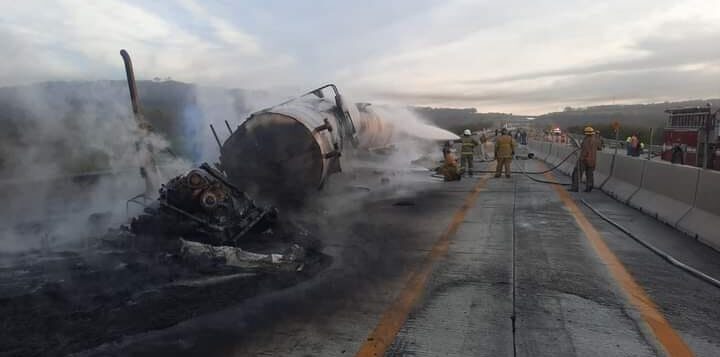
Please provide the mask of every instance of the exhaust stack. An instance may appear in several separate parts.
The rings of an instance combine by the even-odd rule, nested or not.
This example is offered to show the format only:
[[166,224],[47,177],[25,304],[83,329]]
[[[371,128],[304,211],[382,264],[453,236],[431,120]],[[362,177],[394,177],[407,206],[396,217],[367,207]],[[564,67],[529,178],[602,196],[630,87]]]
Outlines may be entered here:
[[137,124],[139,131],[139,137],[136,143],[136,149],[139,157],[140,165],[140,173],[145,182],[145,189],[144,196],[147,198],[153,197],[158,189],[162,179],[154,158],[154,150],[152,145],[149,140],[149,136],[152,131],[152,127],[150,123],[146,121],[143,115],[138,93],[136,83],[132,62],[127,51],[123,49],[119,52],[123,59],[124,63],[134,118]]

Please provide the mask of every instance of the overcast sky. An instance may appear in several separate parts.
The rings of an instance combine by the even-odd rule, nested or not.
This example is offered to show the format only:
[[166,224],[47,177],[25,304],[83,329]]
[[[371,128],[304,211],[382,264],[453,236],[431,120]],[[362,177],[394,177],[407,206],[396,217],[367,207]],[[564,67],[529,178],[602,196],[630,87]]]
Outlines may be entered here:
[[631,103],[680,99],[720,97],[720,0],[609,0],[547,0],[457,1],[402,0],[238,1],[44,0],[2,1],[0,8],[0,53],[3,58],[0,73],[0,86],[48,80],[123,79],[124,75],[118,49],[125,48],[132,54],[138,78],[166,77],[206,85],[272,90],[290,93],[333,81],[357,100],[457,107],[476,107],[481,111],[497,111],[532,114],[600,103]]

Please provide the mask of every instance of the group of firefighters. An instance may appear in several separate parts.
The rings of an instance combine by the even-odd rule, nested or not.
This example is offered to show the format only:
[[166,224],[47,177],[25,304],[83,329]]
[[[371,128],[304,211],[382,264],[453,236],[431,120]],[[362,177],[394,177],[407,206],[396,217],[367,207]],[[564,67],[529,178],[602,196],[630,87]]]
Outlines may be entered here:
[[[452,142],[447,142],[443,148],[444,163],[440,168],[441,173],[444,177],[445,181],[452,181],[459,180],[465,171],[469,176],[473,176],[473,165],[475,150],[479,145],[482,149],[483,155],[483,160],[489,160],[488,153],[490,150],[494,150],[494,157],[498,164],[495,173],[495,177],[501,177],[504,169],[505,176],[509,178],[511,174],[510,168],[512,159],[515,154],[516,144],[507,129],[503,128],[494,143],[490,142],[484,134],[480,138],[480,142],[474,139],[469,129],[464,130],[461,140],[460,164],[459,166],[455,155]],[[487,147],[492,145],[492,149]]]
[[[473,136],[469,129],[464,130],[461,140],[460,165],[458,164],[452,142],[447,142],[443,148],[444,163],[438,170],[443,176],[445,181],[451,181],[460,180],[463,173],[473,176],[473,162],[476,147],[481,146],[484,160],[488,160],[487,156],[488,150],[487,145],[491,145],[494,150],[494,158],[497,162],[495,173],[496,178],[501,177],[504,171],[505,177],[511,178],[511,162],[515,155],[516,143],[506,128],[502,128],[493,145],[483,133],[479,143]],[[602,140],[592,127],[585,127],[584,132],[584,137],[579,149],[579,158],[572,173],[572,183],[570,191],[578,192],[581,178],[584,174],[586,178],[586,185],[585,192],[590,192],[594,184],[594,171],[596,164],[597,151],[602,150]]]

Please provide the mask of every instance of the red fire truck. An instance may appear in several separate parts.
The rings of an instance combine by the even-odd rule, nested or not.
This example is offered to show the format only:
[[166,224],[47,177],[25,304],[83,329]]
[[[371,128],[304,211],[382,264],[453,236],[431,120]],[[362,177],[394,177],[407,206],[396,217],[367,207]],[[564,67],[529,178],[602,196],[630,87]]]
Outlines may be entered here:
[[664,132],[662,159],[670,162],[720,170],[720,127],[716,112],[709,104],[705,106],[669,109],[665,111],[669,116]]

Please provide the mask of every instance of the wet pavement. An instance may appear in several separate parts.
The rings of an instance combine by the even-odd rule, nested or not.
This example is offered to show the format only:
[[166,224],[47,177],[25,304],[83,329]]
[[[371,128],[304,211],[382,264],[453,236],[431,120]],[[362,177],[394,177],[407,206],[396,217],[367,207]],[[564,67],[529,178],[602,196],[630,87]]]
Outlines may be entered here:
[[[716,278],[720,277],[720,253],[608,197],[601,192],[567,194],[562,187],[539,183],[517,173],[511,179],[482,176],[446,184],[419,172],[413,174],[412,190],[370,193],[358,201],[346,197],[323,210],[325,253],[334,257],[332,266],[311,280],[286,289],[249,299],[220,311],[196,317],[169,328],[130,336],[85,352],[80,355],[265,356],[649,356],[677,355],[720,356],[720,290],[674,267],[592,213],[578,201],[581,197],[609,216],[678,259]],[[535,161],[519,162],[532,172],[546,166]]]

